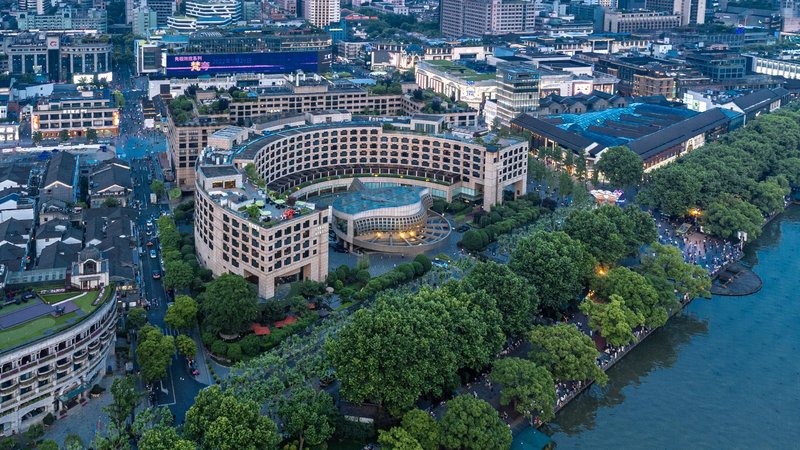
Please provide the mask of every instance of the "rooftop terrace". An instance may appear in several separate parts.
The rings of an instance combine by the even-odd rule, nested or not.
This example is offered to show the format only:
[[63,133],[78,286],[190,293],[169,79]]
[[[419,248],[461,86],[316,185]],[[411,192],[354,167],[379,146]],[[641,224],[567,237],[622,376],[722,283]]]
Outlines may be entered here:
[[[37,297],[26,302],[6,304],[0,311],[0,353],[4,352],[38,339],[49,337],[80,323],[111,298],[114,291],[113,286],[104,290],[102,298],[98,298],[101,292],[96,290],[83,292],[74,291],[61,293],[36,295]],[[59,314],[57,310],[63,307],[63,312]]]
[[420,202],[420,196],[424,189],[419,187],[407,186],[395,186],[386,188],[368,189],[351,193],[337,199],[332,205],[334,209],[351,215],[371,210],[398,207]]
[[469,81],[478,81],[495,80],[495,71],[479,72],[463,64],[459,64],[452,61],[442,60],[434,60],[430,61],[424,61],[439,70]]

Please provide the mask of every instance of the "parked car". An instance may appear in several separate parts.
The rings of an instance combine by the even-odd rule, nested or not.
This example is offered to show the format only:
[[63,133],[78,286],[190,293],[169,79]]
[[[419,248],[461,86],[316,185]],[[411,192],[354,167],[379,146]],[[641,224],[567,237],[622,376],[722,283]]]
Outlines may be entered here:
[[161,274],[159,270],[154,270],[152,273],[153,280],[154,279],[160,279],[162,275]]

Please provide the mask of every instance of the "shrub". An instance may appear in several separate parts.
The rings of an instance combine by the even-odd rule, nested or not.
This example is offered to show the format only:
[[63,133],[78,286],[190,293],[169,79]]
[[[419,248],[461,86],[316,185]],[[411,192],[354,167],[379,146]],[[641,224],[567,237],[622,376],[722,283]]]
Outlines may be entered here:
[[423,254],[418,254],[414,259],[414,261],[420,263],[423,267],[425,272],[427,272],[432,269],[432,264],[430,260],[427,256]]
[[[52,425],[55,421],[55,416],[54,418],[53,414],[48,412],[48,413],[43,419],[43,423],[48,426]],[[93,388],[92,388],[93,390],[95,389]]]
[[213,341],[210,348],[212,352],[213,353],[220,356],[225,356],[226,354],[226,348],[227,344],[226,344],[222,341],[217,339]]
[[231,343],[233,344],[228,344],[227,349],[227,357],[233,361],[237,361],[241,360],[242,356],[242,349],[239,343]]
[[[239,343],[241,349],[241,353],[247,356],[254,356],[260,353],[260,342],[259,337],[253,334],[249,334],[242,339]],[[228,351],[230,352],[230,348]]]
[[424,274],[425,270],[422,264],[414,260],[411,264],[414,270],[416,276],[420,276]]
[[96,384],[91,388],[90,393],[91,394],[97,395],[102,393],[103,391],[104,393],[104,388],[103,388],[97,384]]

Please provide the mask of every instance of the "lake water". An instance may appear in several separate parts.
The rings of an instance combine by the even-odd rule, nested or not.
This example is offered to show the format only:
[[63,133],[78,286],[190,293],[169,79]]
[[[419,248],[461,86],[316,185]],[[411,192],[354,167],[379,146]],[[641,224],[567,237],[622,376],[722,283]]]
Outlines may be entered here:
[[594,386],[564,409],[555,422],[542,430],[553,437],[558,449],[621,449],[756,448],[769,449],[800,448],[800,207],[794,206],[766,227],[761,238],[747,246],[745,260],[763,280],[762,291],[746,297],[714,297],[709,300],[697,299],[608,372],[610,379],[606,387]]

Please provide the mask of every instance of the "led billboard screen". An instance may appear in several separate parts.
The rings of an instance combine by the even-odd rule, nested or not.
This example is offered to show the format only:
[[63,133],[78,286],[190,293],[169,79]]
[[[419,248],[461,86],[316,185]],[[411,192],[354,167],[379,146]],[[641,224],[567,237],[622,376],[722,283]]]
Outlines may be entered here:
[[236,73],[290,73],[299,70],[311,73],[318,73],[327,71],[331,61],[331,56],[329,52],[298,51],[290,52],[254,53],[175,55],[167,55],[166,76],[190,76]]

